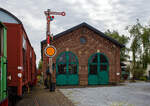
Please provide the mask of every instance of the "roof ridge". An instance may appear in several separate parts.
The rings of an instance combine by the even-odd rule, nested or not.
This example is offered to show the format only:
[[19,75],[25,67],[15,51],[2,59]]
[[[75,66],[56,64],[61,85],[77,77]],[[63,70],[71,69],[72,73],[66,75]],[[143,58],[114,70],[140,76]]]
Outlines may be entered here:
[[[54,36],[54,40],[55,39],[61,36],[70,32],[79,28],[83,26],[85,26],[97,33],[101,36],[111,41],[117,45],[121,47],[124,47],[124,45],[120,43],[116,40],[109,36],[108,36],[102,32],[90,25],[85,22],[82,22],[82,23],[75,26],[71,28],[59,33]],[[46,40],[42,40],[44,41],[41,41],[41,43],[45,43]]]
[[[116,45],[122,48],[122,47],[126,47],[124,45],[120,43],[116,40],[111,37],[110,37],[106,35],[102,32],[90,25],[85,22],[82,22],[82,23],[71,28],[59,33],[54,36],[54,39],[56,39],[60,37],[73,31],[83,26],[87,27],[88,28],[96,33],[100,36],[105,38],[106,39],[110,41]],[[45,42],[46,44],[46,40],[42,40],[44,41],[41,41],[41,57],[42,59],[42,55],[43,51],[42,50],[43,46],[42,46]]]

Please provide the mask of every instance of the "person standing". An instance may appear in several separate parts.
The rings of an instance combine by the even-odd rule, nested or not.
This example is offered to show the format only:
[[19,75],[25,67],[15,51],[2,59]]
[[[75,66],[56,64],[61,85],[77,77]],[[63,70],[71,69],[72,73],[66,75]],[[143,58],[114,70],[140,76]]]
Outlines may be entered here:
[[50,88],[51,84],[51,74],[49,70],[49,66],[47,66],[46,73],[46,80],[45,78],[44,84],[46,87],[46,89]]
[[53,66],[51,75],[51,79],[50,92],[55,91],[56,82],[55,73],[56,72],[55,69],[55,64],[53,62],[53,65],[51,66]]

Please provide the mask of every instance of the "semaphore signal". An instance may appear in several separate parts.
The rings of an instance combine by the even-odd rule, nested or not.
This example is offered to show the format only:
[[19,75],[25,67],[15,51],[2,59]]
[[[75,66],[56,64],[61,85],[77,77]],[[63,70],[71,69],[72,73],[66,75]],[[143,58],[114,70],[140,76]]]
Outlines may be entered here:
[[49,46],[51,42],[49,41],[53,40],[53,36],[50,32],[50,22],[54,20],[54,16],[50,16],[53,15],[59,15],[64,16],[67,14],[64,12],[54,12],[49,9],[48,10],[44,12],[46,16],[47,22],[47,31],[46,35],[47,43]]
[[50,70],[51,74],[52,72],[52,67],[53,61],[52,63],[52,58],[56,53],[56,48],[52,45],[50,44],[52,44],[51,41],[53,40],[53,36],[50,31],[50,22],[54,20],[54,16],[50,16],[53,15],[59,15],[64,16],[67,14],[64,12],[54,12],[49,9],[46,11],[44,11],[45,15],[46,15],[47,25],[46,37],[47,43],[47,47],[45,49],[45,54],[47,57],[48,59],[49,57],[49,63],[48,61]]

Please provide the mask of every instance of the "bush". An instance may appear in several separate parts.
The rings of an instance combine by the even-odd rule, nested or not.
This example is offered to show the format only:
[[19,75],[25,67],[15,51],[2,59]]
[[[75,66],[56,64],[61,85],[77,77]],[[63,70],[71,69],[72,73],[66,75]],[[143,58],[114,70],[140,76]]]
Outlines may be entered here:
[[129,80],[130,84],[131,83],[137,82],[136,81],[132,79],[133,80]]
[[142,76],[141,75],[140,80],[145,81],[147,80],[147,77],[146,76]]
[[127,80],[129,75],[127,74],[123,74],[122,77],[124,80]]
[[121,78],[120,83],[124,83],[126,81],[122,79]]
[[141,76],[142,78],[143,76],[145,72],[146,71],[141,68],[136,68],[134,72],[134,79],[139,80],[140,80]]

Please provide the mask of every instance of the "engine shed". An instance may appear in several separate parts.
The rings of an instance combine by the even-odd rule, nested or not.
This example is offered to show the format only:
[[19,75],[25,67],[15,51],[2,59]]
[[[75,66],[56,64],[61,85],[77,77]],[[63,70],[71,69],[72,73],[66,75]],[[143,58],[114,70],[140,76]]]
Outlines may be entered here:
[[[120,81],[121,74],[120,59],[120,49],[125,46],[121,44],[115,40],[108,36],[103,33],[90,25],[86,23],[82,23],[70,29],[69,29],[54,36],[54,41],[53,39],[52,45],[56,47],[57,51],[57,54],[53,57],[53,61],[55,65],[54,71],[55,71],[56,84],[59,85],[94,85],[107,84],[116,83]],[[43,62],[42,69],[45,75],[48,60],[44,52],[44,50],[47,44],[46,45],[46,40],[42,40],[44,41],[41,41],[41,57]]]

